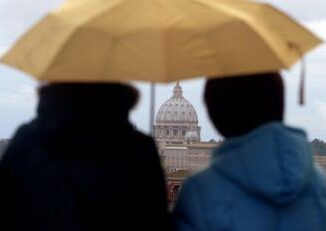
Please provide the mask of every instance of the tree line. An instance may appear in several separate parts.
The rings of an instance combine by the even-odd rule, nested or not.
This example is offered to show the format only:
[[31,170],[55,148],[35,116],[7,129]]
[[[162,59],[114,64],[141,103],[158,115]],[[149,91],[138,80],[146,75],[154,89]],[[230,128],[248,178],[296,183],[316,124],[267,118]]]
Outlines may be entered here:
[[313,152],[315,155],[326,156],[326,142],[322,141],[324,140],[318,139],[314,139],[311,143],[313,151]]

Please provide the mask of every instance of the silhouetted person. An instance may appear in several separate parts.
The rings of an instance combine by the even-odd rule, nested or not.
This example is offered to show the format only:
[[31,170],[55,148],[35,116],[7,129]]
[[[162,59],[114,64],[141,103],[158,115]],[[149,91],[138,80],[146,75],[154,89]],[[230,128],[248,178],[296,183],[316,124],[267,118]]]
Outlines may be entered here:
[[48,231],[111,230],[167,230],[167,209],[164,178],[155,144],[151,138],[140,133],[133,128],[128,119],[129,113],[138,100],[138,93],[133,87],[120,84],[53,84],[41,88],[39,92],[40,100],[36,118],[31,122],[19,128],[4,156],[0,164],[0,206],[1,210],[0,225],[0,231],[15,230]]
[[261,74],[208,80],[206,84],[204,97],[209,115],[216,128],[225,139],[224,143],[214,150],[211,165],[205,170],[188,179],[181,190],[180,196],[174,212],[175,227],[179,231],[202,231],[206,230],[223,231],[308,231],[326,231],[326,179],[321,170],[314,165],[311,150],[304,131],[283,125],[284,103],[284,91],[281,76],[276,73]]

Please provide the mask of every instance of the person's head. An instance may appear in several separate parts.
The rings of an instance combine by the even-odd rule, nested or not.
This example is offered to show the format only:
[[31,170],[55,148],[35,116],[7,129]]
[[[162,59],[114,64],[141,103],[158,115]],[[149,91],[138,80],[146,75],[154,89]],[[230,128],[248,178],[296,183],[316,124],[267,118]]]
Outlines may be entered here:
[[[99,117],[102,115],[107,117],[110,116],[120,116],[124,117],[137,103],[139,96],[138,91],[130,85],[117,83],[52,83],[40,87],[39,90],[40,103],[39,110],[43,110],[44,113],[57,109],[57,110],[70,111],[76,113],[80,112],[84,114],[84,116],[92,116],[92,114]],[[55,107],[55,109],[51,109],[48,107]],[[85,113],[86,111],[90,113]]]
[[261,74],[257,74],[229,77],[213,79],[207,80],[204,94],[204,98],[210,118],[218,131],[225,137],[241,136],[251,131],[262,124],[274,121],[283,121],[284,107],[284,88],[282,78],[279,73],[263,73]]

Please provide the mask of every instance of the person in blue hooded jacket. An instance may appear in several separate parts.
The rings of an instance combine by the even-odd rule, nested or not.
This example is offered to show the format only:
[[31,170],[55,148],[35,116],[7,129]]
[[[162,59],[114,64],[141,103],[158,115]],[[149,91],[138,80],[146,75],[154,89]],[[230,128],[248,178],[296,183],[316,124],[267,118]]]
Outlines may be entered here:
[[223,144],[214,150],[210,166],[205,170],[191,177],[186,181],[181,190],[173,215],[176,230],[183,231],[277,231],[326,231],[326,179],[324,173],[314,164],[311,149],[304,131],[286,126],[283,122],[284,106],[284,89],[281,76],[277,73],[265,73],[252,75],[208,80],[206,84],[204,97],[209,115],[214,125],[221,135],[225,137]]

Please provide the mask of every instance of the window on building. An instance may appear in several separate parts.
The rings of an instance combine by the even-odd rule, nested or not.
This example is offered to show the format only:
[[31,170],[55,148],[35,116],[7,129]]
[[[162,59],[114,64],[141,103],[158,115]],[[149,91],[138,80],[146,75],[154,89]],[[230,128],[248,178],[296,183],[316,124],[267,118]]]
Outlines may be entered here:
[[176,129],[174,129],[174,136],[177,136],[178,134],[178,130]]
[[169,133],[169,129],[166,129],[166,134],[168,137]]

